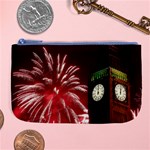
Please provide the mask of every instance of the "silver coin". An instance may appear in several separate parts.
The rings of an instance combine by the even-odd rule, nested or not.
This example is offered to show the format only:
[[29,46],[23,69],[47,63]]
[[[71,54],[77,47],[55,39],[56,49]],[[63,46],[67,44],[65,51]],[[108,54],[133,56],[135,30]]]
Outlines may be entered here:
[[53,12],[52,8],[49,3],[45,0],[24,0],[20,5],[18,8],[17,15],[17,19],[20,26],[23,30],[29,33],[36,34],[41,33],[48,29],[51,25],[53,21]]
[[1,110],[0,111],[0,130],[2,128],[4,121],[4,116]]
[[43,138],[41,134],[38,132],[34,130],[25,130],[21,132],[16,136],[16,137],[14,141],[14,146],[15,150],[44,150],[45,143]]

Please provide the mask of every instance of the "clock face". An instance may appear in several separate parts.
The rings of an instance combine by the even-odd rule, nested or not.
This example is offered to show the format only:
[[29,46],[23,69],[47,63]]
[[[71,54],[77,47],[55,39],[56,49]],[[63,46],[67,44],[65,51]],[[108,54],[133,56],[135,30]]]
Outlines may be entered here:
[[97,84],[93,89],[92,93],[92,97],[94,101],[100,101],[102,98],[104,94],[104,86],[101,84]]
[[125,86],[121,84],[117,84],[115,87],[115,95],[118,100],[123,102],[124,101],[125,101],[127,96],[126,87]]

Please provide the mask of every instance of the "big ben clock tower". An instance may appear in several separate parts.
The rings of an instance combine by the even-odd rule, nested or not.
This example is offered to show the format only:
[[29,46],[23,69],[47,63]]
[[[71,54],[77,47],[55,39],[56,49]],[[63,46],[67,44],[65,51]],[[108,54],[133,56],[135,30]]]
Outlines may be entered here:
[[90,123],[119,123],[126,122],[130,120],[131,120],[130,105],[130,84],[129,82],[127,73],[126,73],[121,70],[126,70],[123,66],[122,64],[118,64],[121,62],[121,57],[119,57],[118,52],[119,54],[119,49],[115,47],[109,47],[108,55],[108,59],[104,59],[104,64],[106,60],[110,63],[107,63],[106,67],[92,73],[91,76],[89,84],[89,98],[88,102],[89,112],[89,119]]

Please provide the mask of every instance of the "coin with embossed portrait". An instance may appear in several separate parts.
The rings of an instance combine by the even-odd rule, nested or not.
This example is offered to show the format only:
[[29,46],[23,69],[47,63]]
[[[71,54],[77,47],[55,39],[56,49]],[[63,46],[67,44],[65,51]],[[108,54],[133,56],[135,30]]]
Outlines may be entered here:
[[53,21],[53,17],[54,17],[52,8],[50,4],[45,0],[24,0],[20,5],[18,8],[17,15],[17,19],[20,26],[23,30],[27,32],[32,34],[36,34],[41,33],[48,29],[51,25]]
[[0,109],[0,130],[2,128],[4,121],[4,116],[2,111]]
[[44,140],[41,134],[38,132],[34,130],[25,130],[21,132],[16,136],[14,143],[14,146],[15,150],[28,150],[26,149],[31,150],[44,150],[45,144]]

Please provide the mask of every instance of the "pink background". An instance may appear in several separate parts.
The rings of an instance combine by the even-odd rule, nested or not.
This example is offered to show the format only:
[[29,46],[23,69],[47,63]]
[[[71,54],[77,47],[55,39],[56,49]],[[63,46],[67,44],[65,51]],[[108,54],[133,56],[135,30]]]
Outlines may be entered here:
[[[3,112],[5,117],[4,125],[0,131],[0,150],[13,150],[14,140],[17,134],[23,130],[30,129],[36,130],[42,134],[45,140],[45,150],[61,150],[65,149],[74,150],[94,150],[98,149],[125,150],[135,149],[144,150],[150,149],[150,101],[150,89],[150,73],[150,35],[146,35],[121,23],[116,20],[101,14],[94,12],[89,15],[77,15],[71,5],[72,0],[48,0],[52,7],[54,12],[54,19],[50,28],[45,32],[41,34],[35,35],[28,34],[21,29],[18,25],[16,17],[17,8],[22,1],[20,0],[0,0],[0,108]],[[11,45],[17,42],[20,38],[41,40],[48,41],[74,42],[75,41],[120,41],[137,42],[142,45],[142,62],[143,86],[142,107],[141,111],[136,119],[130,122],[122,124],[96,125],[84,125],[62,124],[41,124],[29,123],[18,120],[13,114],[11,108],[11,80],[10,76],[11,66]],[[99,0],[100,3],[119,14],[138,23],[139,19],[143,16],[150,17],[150,0]]]

